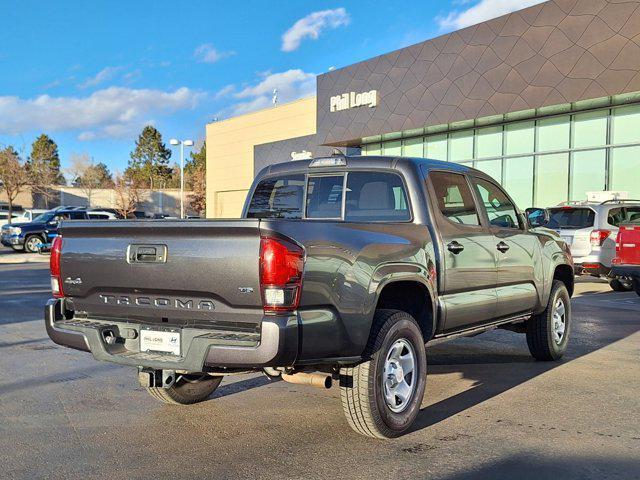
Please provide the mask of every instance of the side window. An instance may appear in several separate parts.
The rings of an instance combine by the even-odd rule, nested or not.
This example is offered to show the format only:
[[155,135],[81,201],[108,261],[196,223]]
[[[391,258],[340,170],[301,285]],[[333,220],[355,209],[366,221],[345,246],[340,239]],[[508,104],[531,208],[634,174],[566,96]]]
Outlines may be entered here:
[[483,204],[486,210],[489,221],[492,226],[507,228],[521,228],[519,219],[515,207],[504,192],[497,185],[482,179],[474,179]]
[[624,212],[622,208],[614,208],[609,211],[607,217],[607,223],[613,226],[617,227],[625,220],[625,216]]
[[86,219],[87,217],[86,213],[84,212],[69,212],[68,217],[71,220],[77,220]]
[[459,224],[476,226],[480,225],[478,214],[471,190],[464,176],[459,174],[444,172],[431,172],[429,176],[436,193],[436,197],[439,209],[444,216],[451,221]]
[[327,176],[309,177],[307,188],[306,213],[306,218],[323,218],[330,219],[341,218],[342,210],[343,185],[344,179],[344,175],[337,175],[335,176]]
[[378,221],[401,222],[410,220],[411,216],[409,210],[405,188],[400,177],[396,174],[379,172],[352,172],[348,174],[345,213],[345,221]]
[[626,210],[625,220],[626,222],[635,223],[640,223],[640,207],[628,207],[624,209]]

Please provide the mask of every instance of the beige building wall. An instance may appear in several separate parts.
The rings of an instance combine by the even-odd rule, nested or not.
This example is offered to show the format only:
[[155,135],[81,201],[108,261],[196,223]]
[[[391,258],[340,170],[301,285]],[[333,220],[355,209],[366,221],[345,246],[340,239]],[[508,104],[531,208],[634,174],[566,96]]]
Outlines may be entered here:
[[286,104],[242,115],[225,120],[211,123],[206,126],[207,162],[206,177],[207,191],[206,197],[208,218],[236,218],[240,216],[247,192],[254,178],[254,146],[257,145],[316,133],[316,97],[309,97]]

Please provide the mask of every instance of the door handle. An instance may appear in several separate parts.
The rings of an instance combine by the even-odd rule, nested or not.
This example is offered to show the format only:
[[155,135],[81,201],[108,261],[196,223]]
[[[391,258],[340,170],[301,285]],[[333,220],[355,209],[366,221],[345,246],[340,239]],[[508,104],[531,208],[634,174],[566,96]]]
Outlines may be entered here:
[[464,246],[458,242],[454,240],[447,245],[448,250],[454,254],[458,254],[464,250]]
[[504,253],[508,251],[510,247],[509,246],[509,245],[502,241],[497,244],[497,248],[500,252]]

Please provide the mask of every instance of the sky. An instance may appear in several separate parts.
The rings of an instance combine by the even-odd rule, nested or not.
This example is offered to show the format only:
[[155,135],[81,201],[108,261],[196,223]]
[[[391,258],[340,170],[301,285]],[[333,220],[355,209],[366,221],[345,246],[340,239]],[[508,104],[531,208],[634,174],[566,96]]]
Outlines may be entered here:
[[58,143],[63,169],[73,154],[87,153],[97,162],[105,162],[112,172],[125,170],[136,138],[144,125],[151,124],[160,130],[167,145],[170,137],[203,142],[206,123],[270,106],[273,88],[277,88],[280,103],[315,94],[315,75],[403,47],[537,3],[541,0],[337,1],[274,0],[214,1],[114,0],[0,1],[0,16],[3,20],[0,32],[0,146],[13,145],[25,158],[35,137],[45,132]]

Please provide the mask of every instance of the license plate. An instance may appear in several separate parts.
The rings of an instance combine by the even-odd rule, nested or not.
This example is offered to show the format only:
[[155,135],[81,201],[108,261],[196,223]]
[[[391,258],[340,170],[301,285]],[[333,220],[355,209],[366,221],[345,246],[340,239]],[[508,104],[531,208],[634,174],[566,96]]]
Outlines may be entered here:
[[180,355],[181,349],[181,340],[179,332],[141,329],[140,334],[140,351],[150,351],[168,353],[175,355]]

